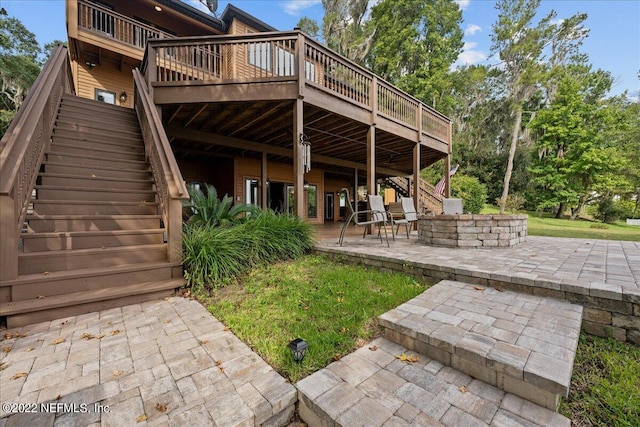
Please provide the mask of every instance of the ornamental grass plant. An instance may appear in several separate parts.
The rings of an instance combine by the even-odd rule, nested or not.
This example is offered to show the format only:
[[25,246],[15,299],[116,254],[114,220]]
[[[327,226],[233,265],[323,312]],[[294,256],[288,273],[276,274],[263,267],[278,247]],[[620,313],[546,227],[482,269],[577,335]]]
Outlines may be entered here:
[[191,287],[209,290],[226,285],[239,275],[254,267],[297,257],[309,251],[314,244],[312,226],[295,216],[278,214],[271,211],[254,211],[243,221],[224,226],[212,226],[200,223],[188,223],[184,224],[183,251],[185,277]]

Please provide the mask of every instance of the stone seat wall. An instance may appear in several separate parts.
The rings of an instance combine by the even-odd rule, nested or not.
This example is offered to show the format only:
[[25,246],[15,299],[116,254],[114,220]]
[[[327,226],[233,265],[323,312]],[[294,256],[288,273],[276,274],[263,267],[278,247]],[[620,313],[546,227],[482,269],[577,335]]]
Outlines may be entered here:
[[441,215],[427,216],[418,220],[418,242],[429,245],[452,247],[507,247],[516,245],[525,241],[527,234],[527,215],[479,215],[465,214],[463,215]]

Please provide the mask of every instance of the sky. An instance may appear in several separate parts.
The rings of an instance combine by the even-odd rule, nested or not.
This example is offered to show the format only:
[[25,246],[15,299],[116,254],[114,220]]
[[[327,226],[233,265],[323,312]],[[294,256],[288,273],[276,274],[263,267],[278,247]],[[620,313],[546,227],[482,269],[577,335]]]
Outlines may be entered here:
[[[538,15],[545,15],[553,8],[558,14],[558,19],[567,18],[579,12],[589,14],[585,25],[591,32],[582,47],[582,52],[587,53],[593,66],[610,72],[615,80],[611,95],[617,95],[627,91],[630,98],[638,101],[640,97],[640,81],[637,74],[640,70],[640,0],[542,0]],[[498,59],[490,56],[491,40],[491,28],[497,17],[494,0],[457,0],[463,11],[464,50],[456,64],[498,64]],[[66,40],[65,12],[64,0],[0,0],[0,6],[5,8],[10,16],[18,18],[30,31],[34,32],[41,46],[56,39]],[[279,30],[292,30],[302,16],[307,16],[321,22],[323,14],[321,0],[232,0],[232,4]],[[208,10],[197,0],[182,0],[197,8]],[[218,12],[222,13],[229,0],[219,0]]]

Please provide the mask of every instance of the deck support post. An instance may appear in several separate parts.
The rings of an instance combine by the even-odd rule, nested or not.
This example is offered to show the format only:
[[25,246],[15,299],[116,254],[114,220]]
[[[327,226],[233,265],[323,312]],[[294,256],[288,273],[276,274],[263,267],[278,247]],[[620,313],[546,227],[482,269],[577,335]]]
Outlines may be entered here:
[[[420,202],[421,190],[421,178],[420,174],[421,170],[420,168],[421,164],[420,163],[421,152],[420,141],[414,146],[413,155],[413,187],[415,209],[416,213],[420,214],[422,206]],[[414,222],[414,227],[417,227],[417,222]]]
[[262,152],[261,161],[261,177],[260,181],[261,185],[261,208],[266,210],[268,207],[268,201],[267,170],[268,163],[267,162],[267,153]]
[[306,218],[304,208],[304,178],[303,151],[301,141],[301,137],[303,133],[303,100],[299,98],[294,101],[293,122],[293,140],[294,185],[294,214],[301,218]]
[[352,193],[354,198],[353,203],[354,209],[355,214],[356,212],[356,220],[358,216],[358,192],[357,194],[359,184],[358,181],[359,169],[355,167],[354,172],[354,184]]
[[444,161],[445,185],[444,192],[444,196],[445,198],[449,198],[451,197],[450,190],[450,182],[451,176],[450,178],[451,162],[451,155],[449,154],[445,157]]

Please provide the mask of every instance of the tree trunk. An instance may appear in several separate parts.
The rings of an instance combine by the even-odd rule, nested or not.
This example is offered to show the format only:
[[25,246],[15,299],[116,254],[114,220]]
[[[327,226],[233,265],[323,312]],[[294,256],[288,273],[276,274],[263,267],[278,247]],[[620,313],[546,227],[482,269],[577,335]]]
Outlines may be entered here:
[[510,147],[507,167],[504,178],[504,186],[502,195],[499,202],[500,214],[504,214],[506,202],[509,192],[510,181],[513,169],[513,164],[518,140],[522,118],[522,106],[518,103],[515,109],[515,121],[512,133],[511,145]]
[[562,219],[564,210],[566,209],[566,204],[565,202],[561,202],[559,205],[557,212],[555,216],[556,219]]

